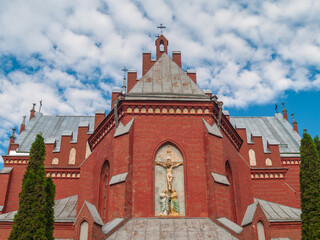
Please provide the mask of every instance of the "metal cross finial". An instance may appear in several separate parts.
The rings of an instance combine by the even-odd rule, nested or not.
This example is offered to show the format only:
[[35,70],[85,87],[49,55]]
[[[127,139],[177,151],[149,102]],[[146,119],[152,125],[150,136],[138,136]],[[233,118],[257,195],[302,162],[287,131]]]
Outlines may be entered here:
[[128,70],[125,66],[123,69],[120,70],[124,72],[124,78],[125,76],[125,75]]
[[276,103],[275,106],[276,113],[278,113],[278,105]]
[[15,133],[16,129],[14,128],[12,128],[12,133],[11,137],[14,138],[15,138]]
[[122,92],[121,92],[123,96],[126,92],[126,73],[128,70],[125,66],[121,71],[125,72],[124,73],[123,82],[122,88]]
[[25,125],[26,117],[27,116],[23,116],[22,126],[23,125]]
[[156,27],[159,28],[161,32],[161,35],[164,28],[165,29],[166,28],[162,23],[158,26]]
[[42,102],[42,100],[40,100],[39,111],[40,112],[41,112]]

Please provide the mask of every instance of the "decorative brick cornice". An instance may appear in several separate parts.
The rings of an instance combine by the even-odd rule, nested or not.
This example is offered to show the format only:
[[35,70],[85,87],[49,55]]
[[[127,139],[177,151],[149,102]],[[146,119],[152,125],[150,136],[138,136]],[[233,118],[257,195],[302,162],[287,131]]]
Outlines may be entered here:
[[296,159],[292,160],[282,160],[282,164],[284,165],[288,165],[286,166],[291,165],[300,165],[300,160]]
[[8,156],[3,156],[3,161],[4,159],[5,166],[18,165],[26,165],[28,163],[29,157],[30,156],[10,156],[6,155]]
[[[202,102],[197,103],[191,102],[180,102],[176,103],[159,101],[159,102],[130,101],[120,101],[118,105],[118,111],[119,121],[125,115],[184,115],[191,116],[195,115],[200,116],[207,116],[211,114],[212,103],[205,104]],[[111,110],[107,116],[100,124],[88,140],[91,150],[93,150],[96,146],[103,138],[115,125],[114,110]]]
[[50,177],[54,179],[60,178],[61,179],[79,179],[80,177],[80,170],[79,168],[75,169],[65,169],[67,168],[61,169],[49,169],[47,168],[45,169],[46,173],[46,177]]
[[210,105],[196,104],[185,103],[185,104],[181,103],[177,104],[169,103],[161,102],[163,103],[143,104],[139,103],[135,103],[129,104],[124,106],[124,110],[126,114],[145,115],[199,115],[203,116],[208,115],[211,113],[210,109]]
[[[138,101],[120,101],[118,105],[118,111],[119,121],[125,115],[156,115],[154,116],[163,115],[170,116],[174,115],[185,116],[212,116],[217,122],[219,111],[217,104],[210,102],[174,102],[156,101],[152,102]],[[108,132],[110,132],[115,125],[114,110],[111,110],[107,116],[100,124],[95,131],[89,138],[88,141],[92,151],[97,145],[104,137]],[[226,117],[222,115],[221,127],[226,135],[231,141],[238,151],[242,145],[243,141]]]
[[251,179],[254,180],[260,180],[277,179],[285,179],[285,176],[288,170],[288,168],[261,168],[257,169],[251,169]]
[[[58,178],[64,178],[69,179],[67,178],[74,179],[79,179],[80,177],[80,169],[78,168],[47,168],[45,169],[46,175],[47,177]],[[20,156],[4,156],[4,160],[5,166],[20,165],[27,165],[29,158],[30,157]]]

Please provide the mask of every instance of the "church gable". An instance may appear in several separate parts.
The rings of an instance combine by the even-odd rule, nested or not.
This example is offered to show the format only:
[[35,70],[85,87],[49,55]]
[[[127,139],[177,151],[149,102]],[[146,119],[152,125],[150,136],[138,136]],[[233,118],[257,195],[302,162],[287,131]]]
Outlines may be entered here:
[[205,94],[197,85],[166,53],[163,53],[161,57],[158,60],[140,80],[136,84],[130,91],[127,95],[148,94],[155,95],[159,94],[178,95],[197,95],[200,97],[209,98]]

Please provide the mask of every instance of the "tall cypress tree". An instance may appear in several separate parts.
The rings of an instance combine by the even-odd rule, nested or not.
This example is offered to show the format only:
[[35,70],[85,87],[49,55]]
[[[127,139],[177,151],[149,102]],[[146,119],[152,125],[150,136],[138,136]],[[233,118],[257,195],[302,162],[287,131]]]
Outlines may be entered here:
[[31,147],[29,159],[26,171],[23,180],[21,193],[19,195],[19,208],[17,213],[14,218],[14,224],[9,239],[12,240],[23,240],[27,239],[30,240],[35,239],[39,240],[54,239],[47,236],[47,231],[48,229],[52,236],[52,229],[46,225],[50,222],[53,226],[51,219],[54,217],[49,217],[49,213],[53,215],[51,201],[53,201],[55,191],[52,179],[46,180],[44,167],[45,151],[45,146],[43,137],[39,133]]
[[318,155],[320,159],[320,141],[318,135],[316,135],[314,139],[314,140],[318,154]]
[[54,208],[53,210],[54,205],[55,191],[55,186],[51,178],[52,177],[50,177],[46,179],[46,189],[45,187],[46,195],[46,234],[47,240],[54,240],[53,234],[54,226]]
[[320,162],[316,147],[314,142],[309,134],[304,133],[301,141],[300,152],[301,156],[300,173],[301,206],[302,212],[301,216],[302,224],[302,239],[307,240],[320,239],[320,173]]

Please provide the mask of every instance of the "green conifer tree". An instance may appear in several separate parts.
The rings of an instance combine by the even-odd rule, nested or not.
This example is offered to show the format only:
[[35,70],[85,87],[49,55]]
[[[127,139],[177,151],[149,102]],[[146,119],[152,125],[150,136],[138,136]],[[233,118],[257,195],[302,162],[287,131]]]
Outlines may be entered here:
[[301,156],[300,173],[301,206],[302,212],[301,216],[302,224],[302,240],[309,240],[320,239],[320,173],[320,161],[317,152],[315,144],[310,135],[305,132],[301,141],[300,152]]
[[[47,225],[47,223],[52,220],[47,221],[49,214],[52,214],[51,208],[49,212],[48,210],[49,204],[52,209],[52,203],[48,203],[48,201],[53,199],[52,194],[53,193],[52,180],[46,180],[44,167],[45,151],[45,146],[43,137],[39,133],[31,147],[29,159],[26,171],[23,180],[21,193],[19,195],[19,208],[17,213],[14,218],[14,224],[9,239],[12,240],[30,240],[34,239],[39,240],[54,239],[52,238],[48,238],[47,233],[47,229],[51,229]],[[46,187],[47,189],[48,195],[46,192]]]
[[318,135],[316,135],[314,139],[314,140],[318,154],[318,155],[320,159],[320,141]]
[[53,210],[54,205],[55,191],[56,191],[54,183],[51,178],[49,178],[46,179],[46,189],[45,187],[46,195],[46,232],[47,240],[54,240],[53,234],[54,226],[54,208]]

